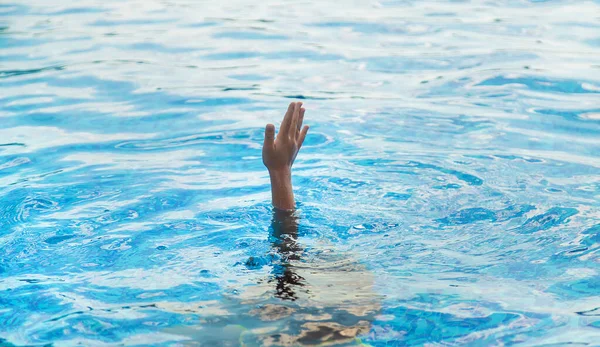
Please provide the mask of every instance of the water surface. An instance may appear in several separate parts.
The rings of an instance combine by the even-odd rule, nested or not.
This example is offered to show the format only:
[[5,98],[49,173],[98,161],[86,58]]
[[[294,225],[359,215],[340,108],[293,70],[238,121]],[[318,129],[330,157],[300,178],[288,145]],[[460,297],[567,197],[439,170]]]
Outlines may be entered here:
[[[58,2],[9,0],[0,4],[0,342],[5,346],[216,345],[315,345],[327,343],[379,346],[456,345],[595,346],[600,339],[600,1],[246,1],[97,1]],[[280,233],[271,224],[269,181],[259,155],[265,123],[280,121],[289,101],[304,101],[311,130],[295,164],[294,181],[299,209],[291,221],[295,233]]]

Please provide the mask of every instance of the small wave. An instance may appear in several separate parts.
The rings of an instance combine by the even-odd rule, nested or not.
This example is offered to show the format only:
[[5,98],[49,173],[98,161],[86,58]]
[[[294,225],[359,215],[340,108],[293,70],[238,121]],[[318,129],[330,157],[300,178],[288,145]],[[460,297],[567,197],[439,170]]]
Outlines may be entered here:
[[547,230],[553,227],[561,225],[568,221],[570,217],[574,216],[580,212],[576,208],[570,208],[554,207],[544,213],[537,215],[529,219],[521,226],[511,230],[518,233],[527,234],[535,233],[541,231]]

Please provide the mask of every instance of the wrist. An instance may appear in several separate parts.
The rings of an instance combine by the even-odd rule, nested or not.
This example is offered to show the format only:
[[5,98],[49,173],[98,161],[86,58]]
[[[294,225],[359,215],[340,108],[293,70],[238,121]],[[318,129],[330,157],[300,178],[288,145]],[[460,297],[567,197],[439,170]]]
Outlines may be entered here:
[[269,174],[271,178],[271,180],[275,179],[280,180],[287,180],[291,181],[291,168],[285,168],[281,169],[277,169],[273,170],[269,169]]
[[284,210],[293,210],[295,206],[291,176],[291,168],[285,168],[287,169],[269,170],[270,180],[271,180],[272,202],[274,207]]

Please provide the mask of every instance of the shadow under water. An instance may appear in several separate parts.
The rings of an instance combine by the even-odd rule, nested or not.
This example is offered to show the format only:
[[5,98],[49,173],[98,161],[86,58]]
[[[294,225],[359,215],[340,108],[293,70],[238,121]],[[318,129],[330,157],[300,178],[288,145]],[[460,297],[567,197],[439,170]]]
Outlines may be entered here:
[[[379,296],[373,291],[374,277],[367,269],[347,255],[320,252],[311,254],[298,243],[299,216],[294,212],[283,211],[274,209],[269,241],[275,255],[269,275],[235,296],[226,297],[202,307],[203,319],[198,327],[185,326],[168,329],[168,333],[184,336],[185,340],[180,342],[188,346],[232,346],[242,345],[287,346],[293,345],[314,346],[346,344],[363,345],[359,337],[368,333],[375,318],[381,308]],[[257,259],[249,258],[246,265],[252,265]]]

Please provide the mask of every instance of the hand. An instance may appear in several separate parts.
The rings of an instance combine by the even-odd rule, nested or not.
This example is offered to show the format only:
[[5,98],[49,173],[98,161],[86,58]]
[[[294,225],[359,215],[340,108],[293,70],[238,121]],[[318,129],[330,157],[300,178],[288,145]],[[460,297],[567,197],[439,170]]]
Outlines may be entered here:
[[301,147],[310,127],[306,126],[302,127],[305,111],[301,102],[291,102],[281,124],[280,130],[275,140],[275,126],[272,124],[267,124],[265,131],[265,135],[262,153],[263,162],[271,174],[282,172],[289,173],[297,154]]

